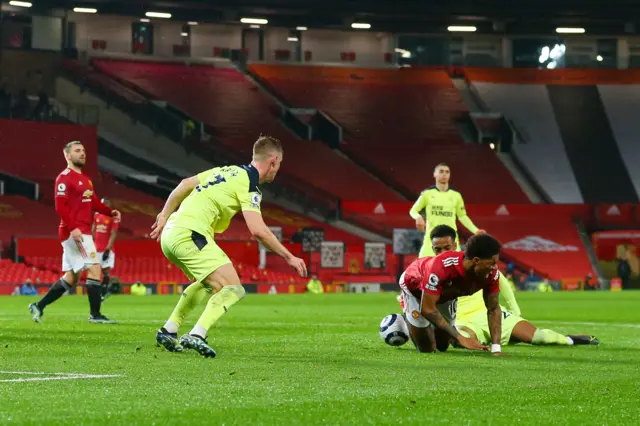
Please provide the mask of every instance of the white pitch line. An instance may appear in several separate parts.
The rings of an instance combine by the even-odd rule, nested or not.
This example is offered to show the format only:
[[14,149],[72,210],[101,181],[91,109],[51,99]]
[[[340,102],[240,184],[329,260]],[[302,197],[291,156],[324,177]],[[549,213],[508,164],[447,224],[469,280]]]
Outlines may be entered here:
[[96,379],[111,378],[120,377],[120,375],[78,375],[74,374],[74,375],[65,376],[45,377],[25,378],[0,380],[0,383],[17,382],[34,382],[41,381],[64,380],[87,379]]
[[542,323],[564,325],[581,325],[596,326],[611,327],[634,328],[640,328],[640,324],[626,323],[607,323],[595,322],[563,321],[541,320],[531,320],[532,323]]

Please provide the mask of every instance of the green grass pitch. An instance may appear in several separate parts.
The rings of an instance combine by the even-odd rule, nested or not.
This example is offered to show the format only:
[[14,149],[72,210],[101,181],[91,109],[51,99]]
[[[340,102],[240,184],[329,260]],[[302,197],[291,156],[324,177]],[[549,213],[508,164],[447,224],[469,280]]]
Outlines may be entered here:
[[[171,312],[177,296],[114,296],[102,307],[105,314],[122,322],[117,325],[92,325],[87,322],[88,303],[85,297],[67,296],[48,308],[41,324],[32,323],[26,306],[36,298],[0,297],[0,424],[233,425],[341,424],[558,425],[640,425],[640,293],[569,293],[517,294],[524,316],[539,326],[567,333],[594,333],[602,341],[601,347],[534,347],[523,345],[505,348],[512,357],[501,359],[485,354],[453,349],[444,354],[418,354],[409,343],[401,348],[389,348],[378,338],[378,325],[383,316],[399,310],[393,294],[274,295],[249,295],[231,310],[210,333],[209,341],[218,352],[216,359],[203,359],[193,352],[172,354],[155,347],[154,333]],[[189,328],[197,318],[195,312],[188,322]]]

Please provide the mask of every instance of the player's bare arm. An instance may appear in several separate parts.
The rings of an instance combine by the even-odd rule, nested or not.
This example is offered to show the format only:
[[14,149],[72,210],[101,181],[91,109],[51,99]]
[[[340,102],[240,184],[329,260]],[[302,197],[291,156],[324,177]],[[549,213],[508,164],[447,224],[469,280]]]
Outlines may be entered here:
[[426,293],[423,293],[421,304],[421,313],[428,321],[436,327],[448,333],[452,338],[456,340],[461,347],[472,350],[487,350],[486,346],[482,345],[477,341],[467,338],[459,334],[455,327],[450,324],[442,315],[438,310],[436,305],[439,299],[439,296]]
[[498,292],[489,295],[484,295],[485,303],[487,310],[488,323],[492,342],[491,351],[495,356],[502,356],[501,346],[500,346],[502,327],[502,312],[499,303],[499,297],[500,293]]
[[165,225],[167,220],[172,213],[177,210],[182,202],[196,187],[199,183],[199,179],[196,175],[191,177],[183,179],[177,187],[170,194],[161,212],[157,216],[155,223],[152,226],[152,230],[150,237],[153,239],[159,240],[162,231]]
[[243,215],[247,224],[249,230],[253,237],[258,240],[269,249],[285,259],[289,265],[295,269],[301,277],[305,277],[307,273],[306,265],[302,259],[296,257],[282,244],[266,225],[260,213],[252,211],[243,211]]

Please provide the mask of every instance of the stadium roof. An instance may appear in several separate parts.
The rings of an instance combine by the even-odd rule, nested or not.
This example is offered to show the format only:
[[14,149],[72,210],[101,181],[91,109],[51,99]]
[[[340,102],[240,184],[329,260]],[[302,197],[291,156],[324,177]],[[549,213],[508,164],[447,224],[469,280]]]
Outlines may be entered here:
[[624,32],[624,25],[633,21],[632,16],[640,21],[638,0],[449,0],[336,0],[332,2],[325,0],[95,0],[30,0],[34,5],[31,12],[36,12],[40,9],[54,8],[95,7],[101,13],[141,16],[148,11],[170,12],[175,20],[217,22],[237,22],[244,16],[267,18],[270,25],[293,27],[303,25],[312,28],[348,28],[353,21],[364,21],[372,24],[372,30],[402,32],[434,32],[453,24],[472,24],[478,26],[479,32],[546,32],[546,28],[561,25],[576,25],[600,28],[596,33]]

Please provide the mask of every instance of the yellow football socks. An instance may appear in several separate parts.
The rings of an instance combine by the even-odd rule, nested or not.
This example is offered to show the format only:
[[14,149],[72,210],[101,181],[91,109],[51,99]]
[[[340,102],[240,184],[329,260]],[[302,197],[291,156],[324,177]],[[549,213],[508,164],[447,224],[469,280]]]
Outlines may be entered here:
[[226,286],[210,298],[204,311],[190,334],[199,336],[205,339],[207,331],[228,311],[228,309],[243,298],[245,294],[245,289],[240,285],[236,285],[232,286]]
[[190,285],[184,290],[178,303],[164,327],[169,333],[177,333],[178,329],[187,315],[207,297],[210,293],[205,285],[200,282],[195,282]]
[[531,342],[534,345],[572,345],[573,341],[566,336],[549,329],[536,329]]

